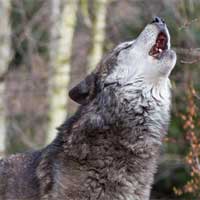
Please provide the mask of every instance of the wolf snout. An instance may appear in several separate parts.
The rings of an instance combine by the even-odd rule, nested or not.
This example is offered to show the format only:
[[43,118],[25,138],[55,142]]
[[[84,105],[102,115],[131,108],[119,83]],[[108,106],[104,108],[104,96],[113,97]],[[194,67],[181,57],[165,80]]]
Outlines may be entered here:
[[155,18],[154,16],[153,22],[152,20],[151,24],[156,25],[159,30],[160,31],[161,31],[165,32],[167,27],[165,21],[161,18],[156,16]]

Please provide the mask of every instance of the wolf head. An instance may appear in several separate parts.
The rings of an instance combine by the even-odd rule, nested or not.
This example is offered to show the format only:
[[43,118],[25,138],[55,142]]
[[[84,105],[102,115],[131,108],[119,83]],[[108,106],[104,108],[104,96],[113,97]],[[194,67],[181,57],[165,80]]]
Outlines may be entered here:
[[[101,92],[104,88],[114,84],[116,84],[122,88],[127,85],[132,85],[132,89],[138,89],[135,85],[136,82],[140,81],[147,87],[157,87],[162,88],[162,84],[167,83],[168,77],[176,62],[176,53],[170,49],[170,36],[166,25],[164,21],[156,16],[152,23],[148,24],[135,40],[123,43],[119,45],[106,56],[103,58],[95,70],[69,92],[69,96],[75,101],[80,104],[86,104],[93,100],[96,96],[101,94]],[[163,87],[163,91],[167,88]]]

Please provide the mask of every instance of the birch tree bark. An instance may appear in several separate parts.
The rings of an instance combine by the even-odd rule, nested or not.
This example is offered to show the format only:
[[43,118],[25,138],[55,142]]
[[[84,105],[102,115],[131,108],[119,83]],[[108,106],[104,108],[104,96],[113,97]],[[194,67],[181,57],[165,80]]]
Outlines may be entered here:
[[[52,0],[52,20],[53,24],[51,34],[51,40],[50,47],[51,51],[50,57],[51,55],[51,67],[52,65],[51,74],[51,79],[50,83],[51,87],[50,96],[50,115],[49,113],[50,119],[49,130],[47,142],[52,141],[56,134],[56,129],[64,120],[67,114],[66,112],[67,98],[67,90],[70,77],[70,68],[71,68],[70,64],[72,47],[72,43],[76,22],[76,16],[78,5],[78,0]],[[61,11],[61,16],[58,15]]]
[[102,56],[103,52],[103,45],[105,38],[106,17],[108,1],[110,0],[95,0],[93,4],[94,8],[93,9],[93,13],[94,15],[92,20],[91,18],[91,25],[92,37],[91,48],[88,57],[88,71],[92,71],[96,66],[96,65],[100,60]]
[[[10,14],[10,1],[8,0],[1,0],[0,3],[0,18],[1,16],[0,25],[1,29],[0,30],[0,76],[3,76],[6,72],[10,61],[11,55],[11,50],[10,46],[11,42],[10,35],[11,31],[10,26],[10,20],[9,22]],[[5,148],[5,136],[6,128],[5,121],[6,115],[5,111],[4,98],[3,100],[4,95],[6,95],[4,90],[5,88],[4,82],[0,82],[0,156],[4,154]]]

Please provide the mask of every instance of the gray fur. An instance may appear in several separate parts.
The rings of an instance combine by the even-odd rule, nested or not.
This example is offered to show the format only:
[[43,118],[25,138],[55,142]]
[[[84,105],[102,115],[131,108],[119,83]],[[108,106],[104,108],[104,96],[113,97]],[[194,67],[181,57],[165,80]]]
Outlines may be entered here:
[[105,57],[97,67],[95,71],[73,89],[69,92],[70,97],[81,104],[77,112],[60,127],[58,136],[50,145],[40,151],[32,153],[15,155],[0,161],[0,199],[5,200],[12,199],[25,200],[53,200],[57,199],[64,200],[148,200],[150,195],[150,191],[156,169],[160,146],[163,138],[167,132],[169,120],[170,100],[170,93],[168,76],[175,64],[176,57],[174,52],[169,49],[165,51],[159,60],[153,60],[148,54],[150,47],[154,44],[159,31],[159,26],[154,24],[149,24],[136,40],[132,42],[124,43],[116,48]]

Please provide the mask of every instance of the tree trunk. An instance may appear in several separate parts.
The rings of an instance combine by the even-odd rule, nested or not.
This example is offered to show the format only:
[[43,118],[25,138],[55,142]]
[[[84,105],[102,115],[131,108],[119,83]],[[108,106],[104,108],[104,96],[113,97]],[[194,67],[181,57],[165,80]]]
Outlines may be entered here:
[[[51,53],[51,67],[52,65],[51,74],[51,79],[50,83],[51,87],[50,96],[50,122],[48,136],[48,142],[52,141],[56,134],[56,129],[64,120],[67,114],[66,107],[67,109],[67,92],[70,76],[72,43],[76,22],[76,16],[78,5],[78,0],[62,0],[61,2],[58,0],[52,0],[52,18],[53,26],[51,33],[51,41],[50,45]],[[59,21],[59,11],[61,8],[61,15]]]
[[95,0],[93,3],[93,8],[92,10],[94,15],[92,21],[91,19],[92,24],[91,25],[92,37],[91,48],[88,57],[88,70],[91,71],[95,68],[97,64],[100,60],[102,56],[103,52],[103,45],[105,38],[106,17],[106,16],[108,0]]
[[[10,1],[8,0],[3,0],[1,1],[0,2],[0,17],[1,15],[0,25],[1,29],[0,30],[0,77],[4,78],[3,77],[8,69],[9,62],[11,57],[11,50],[10,45],[11,41],[10,34]],[[1,129],[0,138],[0,156],[3,155],[4,155],[5,147],[5,136],[6,128],[5,123],[6,115],[4,102],[4,98],[2,98],[6,95],[5,92],[5,87],[4,82],[5,81],[1,80],[0,85],[0,131]]]

